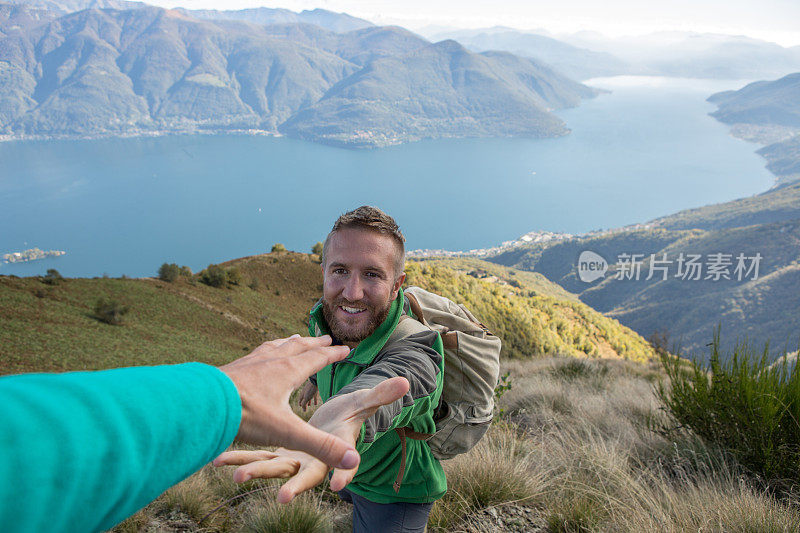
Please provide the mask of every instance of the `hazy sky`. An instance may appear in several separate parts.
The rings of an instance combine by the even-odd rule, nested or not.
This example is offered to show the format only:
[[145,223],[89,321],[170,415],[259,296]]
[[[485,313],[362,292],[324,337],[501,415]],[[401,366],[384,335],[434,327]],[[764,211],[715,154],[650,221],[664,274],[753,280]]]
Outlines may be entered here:
[[350,0],[144,0],[149,3],[165,7],[182,7],[200,9],[239,9],[258,6],[287,8],[296,11],[318,7],[362,17],[378,24],[399,24],[414,30],[429,24],[474,28],[501,25],[524,29],[545,29],[554,33],[566,33],[584,30],[595,30],[610,36],[635,35],[664,30],[675,30],[743,34],[788,45],[800,45],[800,0],[606,0],[602,2],[595,0],[498,0],[491,2],[484,0],[380,0],[376,1]]

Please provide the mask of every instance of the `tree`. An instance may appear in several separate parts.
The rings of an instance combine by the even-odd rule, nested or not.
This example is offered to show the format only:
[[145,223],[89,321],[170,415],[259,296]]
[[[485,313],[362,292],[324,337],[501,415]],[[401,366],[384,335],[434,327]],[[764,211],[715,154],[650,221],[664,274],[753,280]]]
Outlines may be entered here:
[[312,254],[315,254],[321,257],[323,250],[324,246],[322,242],[318,242],[312,246],[311,251]]
[[277,243],[272,246],[271,252],[286,252],[287,250],[284,245],[280,243]]
[[55,285],[62,281],[63,279],[62,275],[55,269],[48,269],[45,276],[43,276],[42,281],[47,284],[51,285]]
[[216,288],[224,287],[228,281],[228,275],[227,271],[218,265],[210,264],[206,269],[201,272],[200,277],[201,282],[212,287],[218,287]]
[[177,264],[173,263],[169,264],[164,262],[158,270],[158,278],[163,281],[168,282],[172,282],[176,281],[181,273],[181,268]]

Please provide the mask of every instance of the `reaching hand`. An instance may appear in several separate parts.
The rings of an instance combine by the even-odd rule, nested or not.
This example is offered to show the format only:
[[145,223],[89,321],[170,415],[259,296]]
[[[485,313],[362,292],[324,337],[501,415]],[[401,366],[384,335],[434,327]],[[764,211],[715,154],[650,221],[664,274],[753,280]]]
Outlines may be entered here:
[[220,367],[235,384],[242,401],[242,417],[237,438],[242,441],[265,446],[283,446],[308,453],[327,464],[347,468],[356,468],[360,460],[352,442],[346,442],[328,432],[318,429],[307,423],[293,413],[289,405],[289,398],[292,392],[312,374],[324,367],[347,356],[349,349],[344,346],[329,346],[332,339],[328,336],[309,338],[294,336],[287,339],[278,339],[264,343],[247,356]]
[[314,406],[318,405],[320,398],[316,384],[315,386],[311,381],[307,381],[304,386],[300,394],[299,399],[299,405],[305,413],[307,408],[310,404],[313,399]]
[[[330,468],[323,462],[305,453],[282,448],[274,452],[264,451],[230,451],[222,454],[214,460],[214,466],[231,465],[240,465],[234,473],[234,481],[240,483],[255,478],[292,478],[281,487],[277,499],[281,503],[288,503],[297,495],[323,482]],[[395,377],[384,381],[373,388],[360,390],[333,398],[318,408],[308,423],[345,440],[348,444],[355,445],[362,423],[381,406],[391,403],[402,397],[408,391],[409,383],[405,378]],[[357,472],[357,467],[335,468],[330,484],[332,490],[339,491],[349,484]]]

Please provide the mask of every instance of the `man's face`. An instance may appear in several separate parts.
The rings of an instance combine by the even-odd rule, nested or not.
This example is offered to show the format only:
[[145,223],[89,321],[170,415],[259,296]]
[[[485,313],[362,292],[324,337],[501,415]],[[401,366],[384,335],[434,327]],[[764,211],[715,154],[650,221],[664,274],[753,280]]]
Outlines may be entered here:
[[398,252],[393,237],[360,228],[345,228],[331,235],[323,266],[323,313],[334,337],[352,347],[370,335],[385,320],[390,307],[405,279],[405,273],[395,274],[395,259]]

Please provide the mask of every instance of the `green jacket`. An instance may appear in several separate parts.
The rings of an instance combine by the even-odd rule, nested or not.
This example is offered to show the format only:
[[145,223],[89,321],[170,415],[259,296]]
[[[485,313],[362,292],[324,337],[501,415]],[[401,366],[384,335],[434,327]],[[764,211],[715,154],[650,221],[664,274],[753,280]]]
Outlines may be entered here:
[[[400,468],[402,450],[399,436],[394,428],[409,427],[420,433],[435,433],[434,413],[442,393],[444,366],[444,350],[439,333],[428,331],[404,338],[387,345],[387,340],[397,325],[402,314],[410,314],[401,288],[385,320],[372,335],[365,339],[343,360],[327,366],[316,374],[316,383],[323,402],[334,396],[373,387],[385,379],[401,375],[409,380],[410,390],[404,397],[391,404],[382,407],[362,425],[356,448],[361,455],[361,464],[352,482],[347,486],[349,490],[375,503],[394,503],[398,502],[429,503],[442,497],[447,488],[444,472],[438,460],[434,458],[426,442],[407,438],[405,472],[398,492],[393,487]],[[324,318],[320,300],[310,312],[309,331],[312,336],[327,334],[329,330]]]

